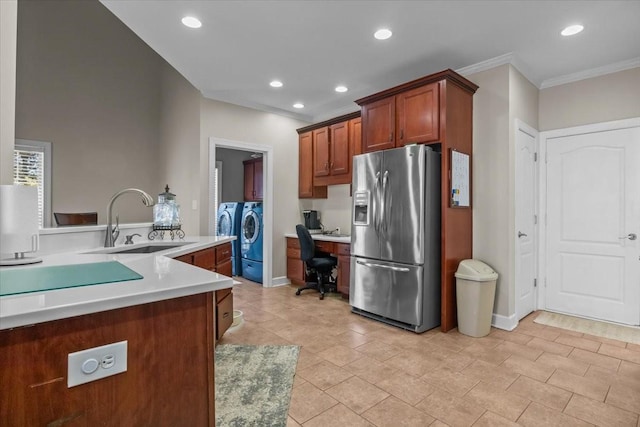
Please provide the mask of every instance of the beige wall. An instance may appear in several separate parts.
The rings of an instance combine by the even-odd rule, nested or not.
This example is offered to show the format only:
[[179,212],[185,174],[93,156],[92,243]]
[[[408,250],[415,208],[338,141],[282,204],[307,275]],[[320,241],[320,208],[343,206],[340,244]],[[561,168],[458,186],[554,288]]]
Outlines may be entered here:
[[509,267],[505,274],[505,279],[502,283],[502,287],[508,289],[508,312],[496,312],[502,315],[513,315],[516,311],[515,302],[516,298],[515,281],[515,246],[516,242],[515,227],[515,185],[516,181],[515,162],[516,156],[515,147],[517,128],[515,122],[517,118],[536,130],[538,126],[538,114],[539,108],[538,89],[530,82],[513,66],[509,66],[509,163],[508,222],[505,230],[508,236],[509,254],[508,263]]
[[16,63],[17,17],[17,0],[1,0],[0,5],[0,123],[0,184],[9,185],[13,183],[13,154],[15,134],[15,87]]
[[176,194],[176,198],[181,208],[182,229],[188,235],[206,234],[206,230],[202,233],[199,228],[199,214],[201,207],[199,203],[200,191],[198,183],[199,177],[200,105],[201,97],[200,92],[196,89],[172,67],[165,63],[162,68],[162,91],[160,136],[158,149],[159,153],[158,166],[158,184],[163,187],[168,184],[172,193]]
[[200,215],[200,232],[205,235],[210,217],[205,207],[209,204],[208,191],[208,174],[209,138],[212,137],[235,141],[269,146],[273,148],[274,168],[273,185],[274,189],[273,200],[274,219],[273,228],[273,277],[286,277],[286,256],[285,233],[294,231],[295,224],[299,223],[298,182],[298,137],[296,129],[309,124],[307,123],[282,116],[203,98],[201,106],[200,125],[200,197],[202,209]]
[[240,202],[244,200],[244,168],[243,161],[250,159],[252,152],[232,149],[218,148],[216,151],[216,161],[222,161],[222,174],[221,179],[222,185],[220,202]]
[[473,117],[472,203],[473,207],[473,257],[485,262],[494,268],[500,275],[497,284],[494,312],[504,316],[509,316],[511,293],[508,279],[511,268],[509,249],[509,231],[507,226],[511,209],[509,205],[509,184],[510,168],[509,145],[509,85],[510,65],[504,65],[500,67],[466,76],[480,87],[474,96]]
[[[163,190],[165,182],[159,179],[159,150],[162,59],[98,2],[56,1],[20,1],[18,7],[17,92],[16,105],[16,138],[52,142],[52,211],[97,211],[100,223],[106,223],[106,207],[113,193],[128,187],[137,187],[155,195]],[[137,196],[128,194],[116,203],[114,211],[119,213],[121,222],[152,221],[151,209],[144,207]]]
[[543,131],[636,117],[640,117],[640,67],[632,69],[540,90],[539,125],[539,130]]
[[[351,226],[351,216],[352,198],[350,194],[350,184],[336,185],[328,186],[328,199],[301,200],[301,209],[310,209],[319,210],[321,217],[321,221],[326,230],[333,230],[337,227],[341,228],[341,233],[350,234]],[[300,224],[304,219],[300,213]]]

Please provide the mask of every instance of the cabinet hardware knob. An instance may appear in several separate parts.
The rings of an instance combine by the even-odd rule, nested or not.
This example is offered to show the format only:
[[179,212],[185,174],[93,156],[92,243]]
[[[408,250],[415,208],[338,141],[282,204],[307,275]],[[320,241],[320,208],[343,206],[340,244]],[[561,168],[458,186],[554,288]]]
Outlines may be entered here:
[[393,132],[391,132],[389,136],[389,142],[393,141]]
[[401,140],[404,138],[403,134],[404,136],[403,130],[403,128],[400,133],[400,138]]

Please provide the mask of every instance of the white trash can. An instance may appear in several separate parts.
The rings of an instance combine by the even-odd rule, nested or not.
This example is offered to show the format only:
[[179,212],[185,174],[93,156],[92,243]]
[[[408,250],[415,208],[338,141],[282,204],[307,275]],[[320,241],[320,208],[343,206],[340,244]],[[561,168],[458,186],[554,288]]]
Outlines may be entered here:
[[482,337],[488,335],[490,331],[495,295],[495,290],[498,274],[488,265],[478,260],[469,259],[461,261],[455,274],[456,280],[458,331],[463,334],[474,337]]

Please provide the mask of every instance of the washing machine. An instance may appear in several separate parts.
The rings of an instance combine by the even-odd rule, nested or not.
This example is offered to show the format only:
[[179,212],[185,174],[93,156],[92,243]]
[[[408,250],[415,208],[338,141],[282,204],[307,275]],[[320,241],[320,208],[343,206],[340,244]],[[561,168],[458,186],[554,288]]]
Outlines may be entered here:
[[217,225],[216,236],[236,236],[236,240],[231,241],[232,251],[232,275],[237,276],[241,275],[242,269],[241,254],[240,245],[242,216],[244,204],[243,202],[226,202],[219,205],[217,216]]
[[263,207],[261,202],[245,202],[242,215],[240,246],[242,262],[242,276],[254,282],[263,283]]

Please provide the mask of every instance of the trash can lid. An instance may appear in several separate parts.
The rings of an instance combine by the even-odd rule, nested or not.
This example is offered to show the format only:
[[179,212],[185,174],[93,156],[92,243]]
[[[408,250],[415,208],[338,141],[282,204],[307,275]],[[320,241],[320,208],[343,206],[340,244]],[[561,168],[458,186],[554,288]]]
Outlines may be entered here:
[[461,261],[455,274],[456,279],[457,278],[475,281],[481,282],[497,280],[498,274],[488,265],[478,260],[472,259],[467,259],[462,261]]

